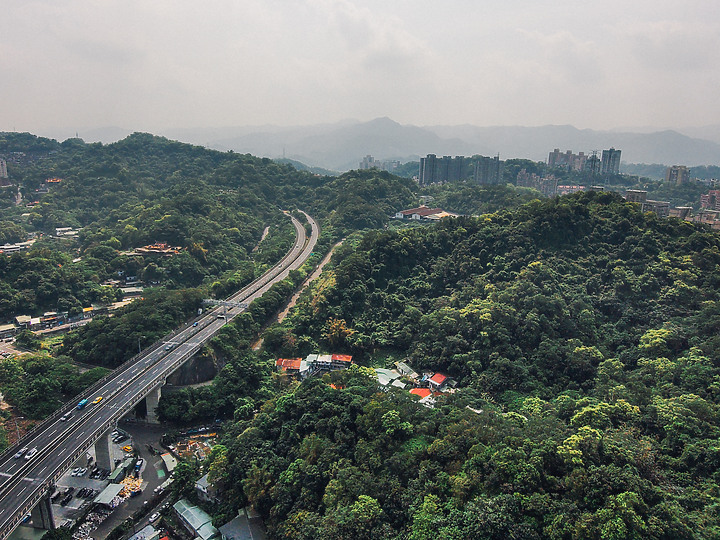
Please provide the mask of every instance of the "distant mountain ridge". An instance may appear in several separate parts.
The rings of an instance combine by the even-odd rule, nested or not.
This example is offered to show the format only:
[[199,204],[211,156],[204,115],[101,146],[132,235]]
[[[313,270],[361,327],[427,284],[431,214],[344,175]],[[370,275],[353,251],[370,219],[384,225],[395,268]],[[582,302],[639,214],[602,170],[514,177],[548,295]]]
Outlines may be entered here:
[[369,122],[306,128],[288,128],[276,131],[247,132],[240,136],[210,141],[210,147],[270,157],[286,156],[307,164],[341,171],[356,168],[364,155],[369,154],[380,160],[395,159],[402,161],[416,160],[429,153],[440,155],[500,155],[502,159],[516,157],[544,161],[553,149],[590,152],[614,147],[622,150],[622,160],[633,163],[654,163],[696,165],[720,164],[720,144],[704,139],[693,138],[672,130],[648,133],[600,131],[555,125],[533,127],[513,126],[481,127],[469,125],[457,126],[420,126],[402,125],[387,118],[379,118]]
[[[686,134],[673,130],[643,132],[579,129],[569,125],[550,125],[533,127],[515,126],[482,127],[471,125],[445,125],[425,126],[403,125],[385,117],[365,122],[346,120],[338,123],[291,127],[262,126],[163,130],[160,134],[167,137],[220,150],[251,154],[262,157],[278,158],[283,157],[301,162],[309,166],[341,171],[357,168],[364,155],[371,154],[378,160],[412,161],[431,152],[437,155],[500,155],[502,159],[518,157],[543,162],[554,148],[588,153],[613,147],[622,150],[622,160],[629,163],[647,163],[695,165],[720,165],[720,125],[685,129]],[[123,133],[119,128],[93,130],[87,134]],[[704,138],[689,136],[696,133],[708,136]]]

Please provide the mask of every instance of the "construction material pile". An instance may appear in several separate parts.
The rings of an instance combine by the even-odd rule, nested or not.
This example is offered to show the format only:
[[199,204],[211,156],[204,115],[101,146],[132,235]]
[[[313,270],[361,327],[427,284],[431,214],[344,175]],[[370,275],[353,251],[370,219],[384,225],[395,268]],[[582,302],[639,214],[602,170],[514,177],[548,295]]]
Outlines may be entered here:
[[123,490],[119,494],[119,496],[125,498],[129,496],[132,492],[136,492],[141,490],[142,479],[130,477],[126,477],[119,483],[124,486]]

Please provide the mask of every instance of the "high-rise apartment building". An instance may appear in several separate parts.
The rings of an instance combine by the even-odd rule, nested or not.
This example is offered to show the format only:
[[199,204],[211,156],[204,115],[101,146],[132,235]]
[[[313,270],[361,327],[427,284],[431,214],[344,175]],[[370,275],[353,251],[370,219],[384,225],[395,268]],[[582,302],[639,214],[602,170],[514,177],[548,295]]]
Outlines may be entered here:
[[611,147],[609,150],[602,150],[601,170],[602,174],[619,174],[619,170],[621,155],[621,150],[617,150]]
[[467,159],[463,156],[456,156],[452,161],[449,168],[448,175],[448,181],[457,182],[467,179]]
[[436,176],[438,181],[442,182],[446,182],[450,180],[449,177],[450,168],[452,161],[452,156],[444,156],[437,160],[437,164],[438,168]]
[[591,155],[587,157],[583,170],[589,172],[593,175],[599,174],[601,169],[601,161],[596,152],[594,151]]
[[689,171],[687,166],[682,166],[677,165],[666,168],[665,181],[668,183],[673,183],[677,185],[681,185],[687,183],[689,180]]
[[421,158],[420,162],[419,177],[419,185],[428,185],[436,182],[436,168],[437,156],[434,154],[428,154],[425,158]]
[[11,185],[11,183],[8,174],[6,161],[0,158],[0,187],[6,187]]
[[472,158],[474,160],[474,170],[473,179],[475,183],[486,185],[496,185],[502,183],[502,163],[498,156],[492,157],[478,156]]

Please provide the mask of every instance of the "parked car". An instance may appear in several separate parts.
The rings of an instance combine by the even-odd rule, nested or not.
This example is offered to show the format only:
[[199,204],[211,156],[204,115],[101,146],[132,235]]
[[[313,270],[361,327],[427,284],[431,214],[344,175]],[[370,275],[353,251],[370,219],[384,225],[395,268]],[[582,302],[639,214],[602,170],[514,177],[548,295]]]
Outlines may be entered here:
[[150,516],[149,521],[150,523],[154,523],[160,516],[160,514],[156,512],[157,513],[154,513]]

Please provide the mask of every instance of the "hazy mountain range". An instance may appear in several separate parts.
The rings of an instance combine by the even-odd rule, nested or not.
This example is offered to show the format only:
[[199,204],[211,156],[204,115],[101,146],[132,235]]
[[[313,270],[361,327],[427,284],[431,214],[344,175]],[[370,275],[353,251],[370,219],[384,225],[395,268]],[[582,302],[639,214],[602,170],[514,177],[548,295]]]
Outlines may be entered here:
[[[440,155],[500,155],[501,159],[517,157],[543,161],[553,149],[589,152],[614,147],[622,150],[622,160],[631,163],[651,163],[695,165],[720,165],[720,125],[673,130],[651,131],[646,128],[601,131],[554,125],[533,127],[513,126],[482,127],[470,125],[440,126],[422,126],[402,125],[388,118],[380,118],[367,122],[349,120],[337,123],[295,127],[265,126],[166,130],[160,134],[166,137],[225,151],[229,150],[265,157],[297,160],[309,166],[341,171],[356,168],[364,155],[371,154],[378,160],[396,159],[402,162],[416,160],[429,153]],[[120,128],[102,128],[80,133],[80,137],[89,142],[113,142],[131,133]]]

